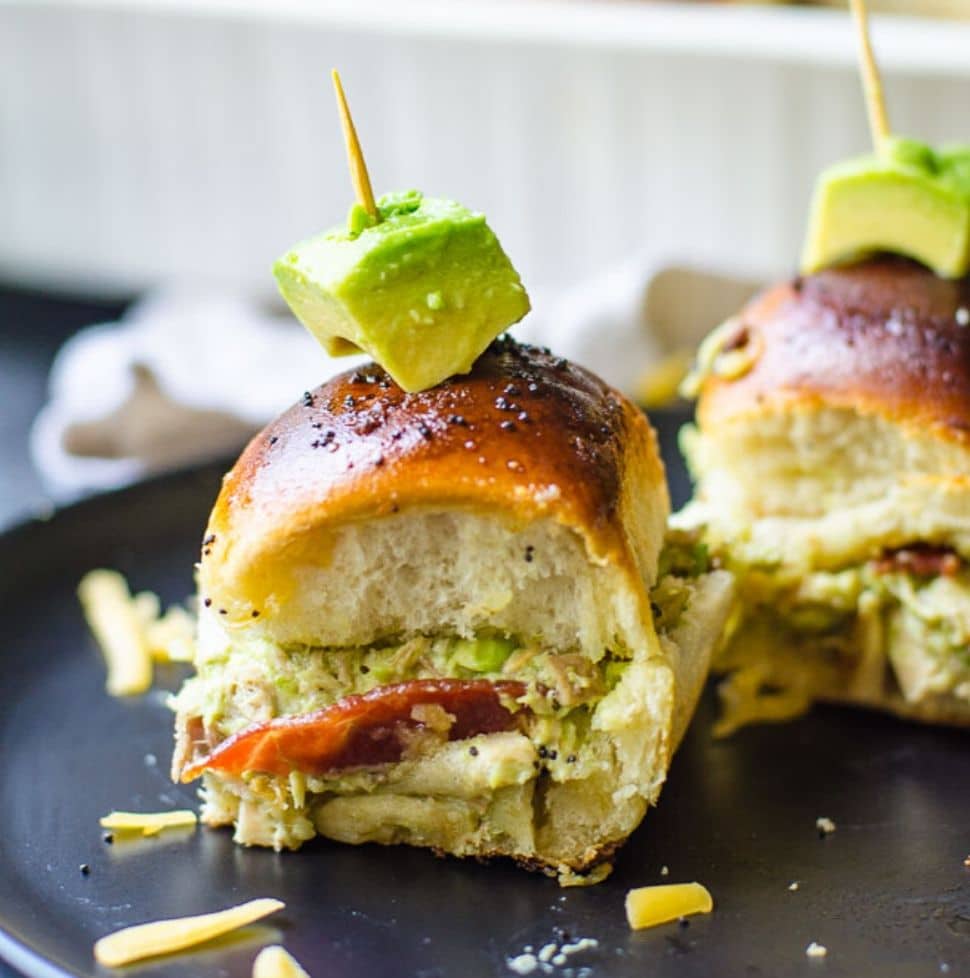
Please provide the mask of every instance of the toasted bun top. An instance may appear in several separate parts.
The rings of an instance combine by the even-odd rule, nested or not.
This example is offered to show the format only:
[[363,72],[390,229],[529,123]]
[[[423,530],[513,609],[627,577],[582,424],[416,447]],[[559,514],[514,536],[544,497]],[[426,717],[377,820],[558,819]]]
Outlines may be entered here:
[[754,361],[750,369],[736,377],[709,375],[703,383],[697,412],[702,427],[714,431],[720,425],[747,417],[822,406],[844,407],[944,439],[970,445],[970,279],[945,280],[906,258],[880,257],[777,285],[752,300],[737,317],[737,335],[726,337],[728,348],[748,348]]
[[634,472],[638,494],[654,495],[653,510],[668,512],[667,489],[653,431],[641,412],[620,394],[588,372],[544,351],[502,338],[491,345],[468,375],[455,377],[434,388],[415,394],[404,393],[381,368],[371,365],[339,375],[305,397],[254,438],[226,478],[209,522],[203,547],[201,582],[203,594],[225,593],[246,567],[258,566],[261,554],[298,553],[302,542],[329,526],[384,516],[419,506],[499,511],[521,522],[546,517],[579,531],[594,559],[628,561],[630,554],[627,514],[620,512],[630,491],[629,480]]

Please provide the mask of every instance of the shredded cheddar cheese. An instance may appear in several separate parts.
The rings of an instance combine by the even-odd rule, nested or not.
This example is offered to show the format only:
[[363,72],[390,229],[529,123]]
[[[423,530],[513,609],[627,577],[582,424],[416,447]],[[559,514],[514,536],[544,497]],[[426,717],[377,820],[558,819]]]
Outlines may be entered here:
[[717,689],[721,704],[721,715],[713,727],[713,736],[718,739],[729,736],[742,727],[754,723],[787,721],[802,715],[810,708],[812,700],[804,686],[791,686],[787,688],[772,688],[771,692],[763,691],[768,679],[763,665],[753,664],[735,670],[722,680]]
[[[144,635],[153,661],[164,663],[173,662],[192,662],[194,658],[195,623],[191,614],[183,608],[176,605],[171,607],[161,617],[156,613],[144,622]],[[140,593],[136,599],[143,597]]]
[[639,888],[629,891],[626,897],[626,914],[631,929],[641,929],[654,926],[694,914],[711,912],[713,908],[713,901],[710,893],[704,886],[696,882],[679,884],[664,884]]
[[87,574],[79,584],[78,593],[87,622],[103,653],[108,668],[107,691],[114,696],[136,695],[148,691],[153,681],[153,662],[191,662],[194,657],[195,624],[192,615],[182,607],[172,606],[163,615],[158,597],[150,592],[141,592],[133,596],[123,576],[116,571],[96,570]]
[[153,836],[168,828],[181,828],[194,827],[197,823],[197,815],[192,810],[178,810],[170,812],[151,813],[113,812],[99,820],[102,828],[122,832],[137,832],[145,836]]
[[299,964],[282,946],[274,945],[263,948],[256,958],[253,965],[252,978],[309,978],[308,974]]
[[817,818],[815,823],[816,829],[820,835],[824,837],[833,833],[836,831],[836,825],[833,820],[824,816],[822,816]]
[[255,922],[283,908],[284,902],[263,897],[226,910],[197,916],[158,921],[126,928],[102,938],[94,945],[94,957],[104,967],[119,967],[137,961],[190,948]]
[[144,633],[142,618],[122,575],[111,570],[97,570],[87,573],[78,586],[78,594],[86,620],[103,653],[107,667],[106,687],[109,694],[116,696],[136,695],[147,692],[151,685],[153,677],[152,660]]

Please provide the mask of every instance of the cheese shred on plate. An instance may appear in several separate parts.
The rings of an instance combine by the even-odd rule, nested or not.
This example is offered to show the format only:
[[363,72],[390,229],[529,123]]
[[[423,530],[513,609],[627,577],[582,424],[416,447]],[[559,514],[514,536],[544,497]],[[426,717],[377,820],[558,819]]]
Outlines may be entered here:
[[153,836],[168,828],[179,828],[194,827],[198,821],[196,813],[190,810],[178,810],[170,812],[153,813],[113,812],[99,820],[100,827],[121,832],[139,832],[145,836]]
[[632,929],[641,929],[654,926],[694,914],[712,912],[713,900],[709,891],[702,885],[696,882],[689,883],[656,885],[634,889],[628,892],[625,905],[628,922]]
[[106,967],[118,967],[147,958],[171,953],[193,947],[255,922],[283,908],[284,902],[264,897],[226,910],[198,916],[166,920],[129,927],[100,939],[94,946],[94,955],[97,962]]
[[282,946],[274,945],[262,949],[256,958],[253,965],[252,978],[309,978],[308,974],[299,964]]
[[106,687],[109,694],[116,696],[137,695],[149,691],[153,677],[153,663],[144,634],[143,622],[123,576],[116,572],[107,570],[97,570],[87,573],[80,583],[78,593],[87,622],[104,655],[107,667]]
[[103,653],[107,667],[107,691],[114,696],[138,695],[148,691],[153,681],[153,666],[155,662],[191,662],[194,656],[194,619],[184,608],[172,606],[163,615],[158,597],[150,592],[142,592],[133,596],[123,575],[115,571],[100,569],[87,573],[79,584],[78,593],[86,620]]

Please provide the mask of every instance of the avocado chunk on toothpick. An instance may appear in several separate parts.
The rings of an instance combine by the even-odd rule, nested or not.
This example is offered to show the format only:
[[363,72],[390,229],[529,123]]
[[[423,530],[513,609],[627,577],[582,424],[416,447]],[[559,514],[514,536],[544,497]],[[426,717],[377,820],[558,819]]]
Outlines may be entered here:
[[809,274],[831,265],[859,259],[880,252],[899,254],[921,262],[943,277],[960,278],[970,270],[970,146],[937,152],[915,141],[887,138],[878,154],[844,162],[822,172],[817,184],[803,258],[803,271]]
[[296,316],[332,356],[365,350],[408,392],[429,388],[455,374],[466,373],[495,336],[522,318],[531,307],[519,276],[483,216],[452,201],[429,198],[416,191],[385,195],[374,202],[370,181],[339,79],[334,75],[357,200],[345,226],[334,228],[296,245],[273,266],[279,289]]
[[861,259],[882,251],[914,258],[943,277],[958,278],[970,272],[970,147],[961,146],[935,151],[924,143],[891,135],[880,78],[870,42],[864,0],[851,0],[859,39],[860,65],[874,150],[872,154],[841,163],[824,170],[817,181],[802,260],[802,271],[808,275],[828,266]]

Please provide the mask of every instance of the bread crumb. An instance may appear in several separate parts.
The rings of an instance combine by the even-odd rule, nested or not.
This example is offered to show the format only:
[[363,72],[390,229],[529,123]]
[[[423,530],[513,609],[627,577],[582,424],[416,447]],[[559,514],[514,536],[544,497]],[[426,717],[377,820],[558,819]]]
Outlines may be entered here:
[[822,837],[832,834],[836,831],[836,825],[834,821],[827,817],[817,817],[815,824],[818,831]]
[[660,876],[664,877],[668,876],[670,871],[668,866],[665,865],[660,868]]
[[827,954],[827,948],[814,941],[807,946],[805,953],[809,958],[824,958]]
[[600,944],[596,939],[590,938],[581,938],[570,944],[564,944],[561,948],[561,953],[567,957],[580,952],[597,948]]
[[963,860],[963,865],[967,867],[970,867],[970,855],[969,855]]
[[[558,943],[554,942],[547,943],[534,953],[533,945],[527,945],[520,954],[507,958],[506,963],[509,969],[518,975],[531,975],[534,971],[547,975],[557,974],[556,969],[568,965],[569,959],[572,955],[597,948],[600,943],[594,938],[581,938],[571,942]],[[567,968],[563,973],[564,977],[570,975],[573,971]]]
[[538,954],[538,960],[544,963],[549,961],[557,953],[558,949],[557,945],[554,943],[548,943],[541,948]]
[[800,885],[798,881],[792,881],[788,887],[789,891],[797,891]]
[[531,953],[524,953],[515,957],[507,959],[507,964],[510,969],[517,974],[522,975],[528,975],[535,971],[539,965],[538,957]]

